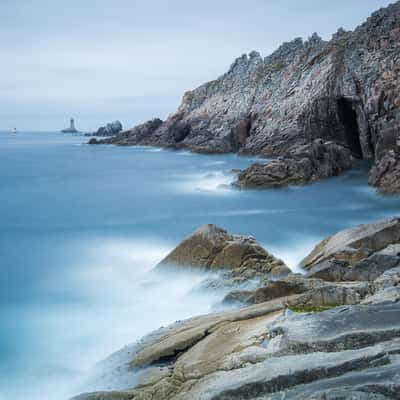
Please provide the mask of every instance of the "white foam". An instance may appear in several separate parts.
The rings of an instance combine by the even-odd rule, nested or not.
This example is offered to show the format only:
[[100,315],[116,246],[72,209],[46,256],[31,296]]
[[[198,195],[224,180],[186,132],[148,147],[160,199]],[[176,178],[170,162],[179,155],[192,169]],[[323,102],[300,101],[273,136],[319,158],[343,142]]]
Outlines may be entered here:
[[[24,387],[29,387],[29,398],[33,400],[43,399],[43,393],[52,393],[51,398],[55,400],[67,398],[86,389],[80,385],[83,378],[97,362],[127,344],[137,340],[150,331],[169,324],[177,320],[208,313],[218,297],[218,293],[190,291],[206,277],[203,273],[158,273],[151,270],[171,249],[173,245],[155,240],[121,240],[117,238],[102,238],[78,244],[73,242],[74,254],[79,255],[69,267],[56,270],[44,279],[41,289],[56,299],[64,294],[59,289],[67,290],[66,299],[77,298],[76,303],[55,302],[50,306],[33,306],[26,310],[26,317],[34,327],[32,339],[37,352],[42,355],[37,358],[27,355],[23,362],[27,370],[47,371],[47,376],[41,376],[39,380],[35,374],[28,373]],[[16,388],[14,380],[14,388],[18,393],[6,392],[13,398],[21,398],[23,387]]]
[[221,171],[212,171],[200,173],[190,174],[182,176],[180,180],[177,184],[178,190],[189,193],[219,194],[227,194],[235,192],[231,185],[235,180],[235,174]]
[[296,273],[300,273],[304,274],[305,271],[300,266],[302,260],[312,251],[319,239],[313,238],[306,239],[301,239],[291,240],[287,246],[276,247],[272,246],[264,245],[265,248],[275,256],[285,262],[286,265],[290,268],[292,272]]

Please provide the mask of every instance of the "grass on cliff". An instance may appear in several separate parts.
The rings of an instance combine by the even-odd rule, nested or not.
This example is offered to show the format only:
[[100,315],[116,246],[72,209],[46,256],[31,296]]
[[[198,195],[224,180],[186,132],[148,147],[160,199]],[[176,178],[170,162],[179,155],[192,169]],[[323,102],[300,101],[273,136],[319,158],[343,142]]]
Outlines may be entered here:
[[329,310],[338,307],[339,305],[316,306],[310,305],[300,305],[298,306],[291,306],[287,308],[292,311],[298,313],[311,313],[309,312],[315,313]]

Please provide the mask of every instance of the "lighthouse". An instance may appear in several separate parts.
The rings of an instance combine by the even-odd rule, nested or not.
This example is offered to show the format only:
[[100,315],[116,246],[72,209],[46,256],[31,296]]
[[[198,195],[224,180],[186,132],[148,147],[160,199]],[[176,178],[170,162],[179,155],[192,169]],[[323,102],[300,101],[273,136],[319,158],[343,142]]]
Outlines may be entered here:
[[78,131],[75,127],[74,117],[70,119],[70,124],[69,128],[67,128],[60,131],[63,133],[77,133]]

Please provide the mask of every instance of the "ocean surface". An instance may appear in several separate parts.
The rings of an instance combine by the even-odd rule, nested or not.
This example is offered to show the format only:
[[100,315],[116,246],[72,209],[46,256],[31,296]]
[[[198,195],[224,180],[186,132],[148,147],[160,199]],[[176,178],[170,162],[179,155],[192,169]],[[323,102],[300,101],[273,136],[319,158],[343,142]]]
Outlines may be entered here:
[[146,147],[89,146],[84,144],[87,138],[56,133],[19,133],[15,135],[0,131],[0,399],[62,400],[82,389],[81,380],[99,360],[152,330],[177,320],[211,311],[216,306],[216,295],[192,290],[204,277],[199,274],[158,275],[150,270],[177,244],[204,223],[215,223],[235,233],[253,235],[270,251],[296,270],[300,261],[318,241],[340,229],[388,216],[400,215],[400,202],[397,198],[382,197],[366,184],[368,164],[361,162],[349,173],[310,186],[264,191],[238,191],[228,187],[234,177],[229,170],[248,166],[255,159],[228,155],[198,155]]

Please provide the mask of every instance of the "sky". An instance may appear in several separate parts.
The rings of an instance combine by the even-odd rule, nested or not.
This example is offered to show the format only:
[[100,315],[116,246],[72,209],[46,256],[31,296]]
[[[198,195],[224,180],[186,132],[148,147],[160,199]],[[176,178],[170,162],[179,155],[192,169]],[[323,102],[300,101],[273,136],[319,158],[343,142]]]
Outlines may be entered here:
[[256,50],[266,57],[282,43],[299,36],[307,39],[314,31],[327,40],[339,27],[353,29],[367,18],[372,12],[394,1],[382,0],[171,0],[0,0],[0,48],[1,52],[0,75],[0,130],[58,130],[68,125],[69,117],[74,117],[78,129],[90,131],[118,118],[126,128],[154,117],[165,118],[178,107],[183,93],[226,72],[233,60],[241,54]]

